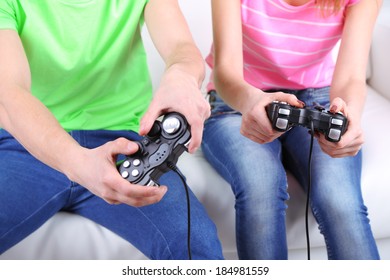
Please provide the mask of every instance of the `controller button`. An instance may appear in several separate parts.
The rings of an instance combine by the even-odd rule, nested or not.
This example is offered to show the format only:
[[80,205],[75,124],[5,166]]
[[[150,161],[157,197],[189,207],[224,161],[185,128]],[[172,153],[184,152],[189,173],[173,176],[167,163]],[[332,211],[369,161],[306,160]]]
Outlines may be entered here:
[[324,109],[326,108],[321,105],[317,104],[314,108],[315,109],[322,112],[322,111],[326,110]]
[[174,117],[168,117],[168,118],[164,120],[163,124],[163,128],[165,132],[169,134],[173,134],[179,130],[180,126],[180,122],[178,118]]
[[148,146],[150,143],[150,141],[148,139],[144,138],[142,139],[142,143],[144,146]]
[[161,129],[160,125],[159,124],[155,122],[152,127],[148,134],[149,137],[155,137],[159,135],[160,135]]
[[343,124],[343,120],[333,118],[331,121],[332,124],[342,126]]
[[280,108],[278,111],[278,113],[284,115],[288,115],[286,116],[290,115],[291,111],[288,109]]
[[126,161],[123,162],[123,167],[128,168],[130,166],[130,162],[126,160]]
[[276,127],[282,130],[286,130],[288,125],[288,120],[286,119],[278,118],[275,125],[276,125]]
[[141,163],[142,162],[138,159],[134,159],[133,161],[133,165],[135,166],[139,166]]
[[122,177],[126,179],[127,177],[128,179],[129,173],[127,171],[123,171],[121,174]]
[[341,135],[341,130],[337,129],[330,129],[329,132],[328,136],[329,138],[337,141],[337,139],[338,141]]
[[132,170],[131,174],[133,177],[137,177],[140,173],[137,169],[133,169],[135,170]]
[[157,187],[159,186],[157,183],[152,180],[150,180],[146,185],[146,186]]
[[190,139],[184,144],[185,148],[189,149],[188,148],[190,144],[191,140],[192,139]]

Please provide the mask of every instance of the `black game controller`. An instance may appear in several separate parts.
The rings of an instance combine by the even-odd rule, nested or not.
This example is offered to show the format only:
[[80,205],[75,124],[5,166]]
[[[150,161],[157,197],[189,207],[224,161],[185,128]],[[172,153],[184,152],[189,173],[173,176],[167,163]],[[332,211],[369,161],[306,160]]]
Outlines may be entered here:
[[295,126],[302,126],[311,129],[311,121],[313,121],[314,129],[324,134],[327,140],[333,142],[338,142],[347,129],[348,121],[344,115],[340,113],[332,113],[319,106],[315,106],[314,108],[298,108],[283,102],[275,101],[267,105],[267,113],[274,129],[278,131],[286,131]]
[[156,120],[150,132],[137,143],[140,149],[134,154],[126,157],[126,159],[118,163],[117,167],[122,177],[132,183],[147,186],[159,186],[158,179],[165,173],[171,170],[171,166],[176,164],[180,155],[188,149],[191,137],[189,125],[184,117],[178,113],[169,113],[164,116],[161,122]]

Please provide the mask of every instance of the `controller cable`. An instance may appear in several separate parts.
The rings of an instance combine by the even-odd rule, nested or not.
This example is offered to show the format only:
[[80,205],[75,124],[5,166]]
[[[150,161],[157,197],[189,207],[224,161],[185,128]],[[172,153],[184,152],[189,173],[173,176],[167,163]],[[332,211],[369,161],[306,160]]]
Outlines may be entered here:
[[310,202],[311,188],[311,168],[312,156],[314,137],[314,122],[311,116],[309,117],[310,127],[310,131],[311,137],[309,154],[308,167],[308,181],[307,196],[306,200],[305,221],[306,234],[307,248],[307,259],[310,260],[310,246],[309,227],[308,223],[309,209]]
[[189,188],[184,177],[179,170],[176,165],[171,162],[169,162],[168,161],[167,166],[179,176],[182,182],[186,193],[187,207],[187,218],[188,222],[187,237],[187,241],[188,259],[191,260],[192,260],[191,246],[191,220],[190,205]]

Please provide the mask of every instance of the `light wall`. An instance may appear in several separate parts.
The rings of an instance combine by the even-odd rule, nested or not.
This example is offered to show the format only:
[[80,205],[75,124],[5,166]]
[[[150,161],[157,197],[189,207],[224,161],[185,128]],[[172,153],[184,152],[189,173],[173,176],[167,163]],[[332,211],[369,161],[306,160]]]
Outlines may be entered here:
[[[205,57],[210,49],[212,38],[211,9],[211,0],[179,0],[179,3],[191,30],[193,37],[203,56]],[[159,83],[161,75],[164,69],[164,63],[154,47],[146,28],[144,28],[143,33],[145,47],[148,54],[148,62],[150,66],[151,74],[154,88],[156,88]],[[204,88],[209,76],[210,70],[207,68],[206,78],[203,87]]]

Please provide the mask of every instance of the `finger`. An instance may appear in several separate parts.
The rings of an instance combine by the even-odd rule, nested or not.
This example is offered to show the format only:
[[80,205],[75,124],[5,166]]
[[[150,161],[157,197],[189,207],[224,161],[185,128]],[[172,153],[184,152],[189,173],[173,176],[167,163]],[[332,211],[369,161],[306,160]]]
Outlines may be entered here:
[[122,203],[116,200],[106,199],[104,199],[107,203],[113,205],[118,205]]
[[198,149],[201,144],[203,132],[204,124],[205,120],[210,116],[211,112],[210,106],[209,104],[205,102],[206,106],[203,108],[199,108],[198,112],[192,113],[188,110],[186,111],[182,110],[184,111],[179,110],[178,112],[182,114],[184,116],[188,123],[190,127],[191,131],[191,138],[188,150],[189,153],[193,153]]
[[135,153],[139,148],[139,147],[136,143],[125,138],[122,137],[107,143],[111,150],[111,153],[117,155],[115,154],[120,154],[129,155]]
[[120,176],[121,180],[120,183],[115,185],[114,190],[121,195],[122,195],[126,197],[141,198],[157,196],[161,196],[163,194],[167,191],[167,187],[165,186],[161,186],[157,187],[153,186],[146,186],[135,184],[133,184],[126,180],[121,177]]
[[322,134],[318,139],[319,142],[322,150],[327,154],[333,157],[338,157],[353,156],[357,154],[360,150],[362,147],[363,141],[361,141],[361,137],[357,137],[357,138],[350,142],[348,142],[348,145],[338,142],[331,142],[325,139],[325,138]]
[[246,134],[242,133],[243,135],[244,136],[252,141],[260,144],[264,144],[270,142],[274,140],[274,138],[272,138],[267,135],[267,136],[260,134]]
[[154,103],[152,102],[149,107],[149,108],[142,118],[141,117],[139,134],[142,135],[142,136],[147,134],[151,129],[155,121],[161,114],[161,110],[159,110],[155,105],[154,107]]
[[329,111],[332,113],[336,113],[341,112],[345,113],[346,109],[346,103],[341,98],[337,97],[333,99],[330,105],[330,107]]
[[245,137],[249,139],[254,142],[261,144],[267,143],[266,142],[266,140],[264,136],[260,134],[254,134],[245,132],[241,130],[240,133]]
[[163,197],[167,191],[167,187],[165,186],[156,187],[148,186],[144,186],[132,184],[126,181],[126,183],[117,188],[114,194],[115,196],[114,200],[136,207],[148,205],[159,202]]
[[362,133],[357,133],[352,130],[350,130],[345,133],[341,138],[339,142],[332,142],[328,140],[325,138],[324,134],[321,133],[317,134],[319,143],[324,146],[328,146],[333,149],[341,149],[349,147],[354,147],[361,146],[364,142],[364,137]]
[[167,191],[167,187],[163,186],[157,187],[150,187],[144,186],[134,185],[133,184],[134,188],[132,187],[130,192],[129,193],[125,193],[120,197],[120,201],[127,204],[131,205],[135,207],[139,207],[157,203],[161,200]]
[[243,116],[240,131],[242,135],[258,143],[262,144],[268,142],[273,139],[276,132],[273,128],[270,121],[261,121],[264,120],[268,120],[265,110],[262,112],[260,111],[257,118],[250,115],[246,116]]
[[120,201],[118,200],[119,196],[115,190],[106,188],[105,190],[100,193],[95,193],[105,201],[110,204],[120,204]]
[[361,150],[361,146],[357,145],[359,146],[353,146],[341,149],[336,149],[324,150],[328,155],[334,158],[338,158],[350,156],[354,156]]
[[203,131],[203,121],[202,123],[199,119],[191,124],[190,123],[191,129],[191,138],[190,143],[188,148],[188,152],[190,153],[194,153],[199,147],[201,143],[202,139]]
[[140,207],[149,205],[157,203],[162,200],[163,195],[159,196],[145,197],[129,197],[118,195],[118,198],[114,200],[112,199],[103,199],[108,203],[113,205],[126,204],[135,207]]
[[293,94],[287,94],[282,92],[278,92],[276,93],[275,94],[274,101],[280,101],[288,103],[290,105],[303,108],[305,105],[305,103],[301,101]]
[[246,129],[243,125],[240,130],[240,133],[244,136],[255,142],[262,144],[267,143],[272,141],[284,133],[280,132],[273,131],[271,127],[268,133],[260,130],[256,130],[253,126],[252,129]]

